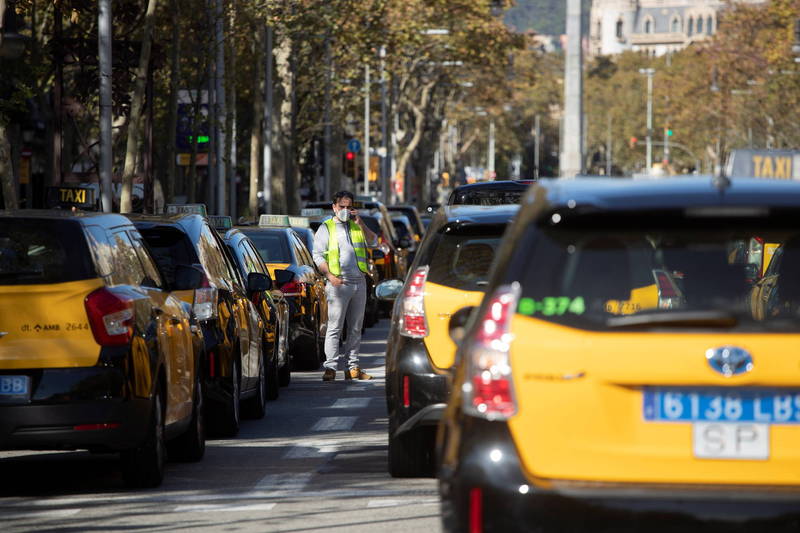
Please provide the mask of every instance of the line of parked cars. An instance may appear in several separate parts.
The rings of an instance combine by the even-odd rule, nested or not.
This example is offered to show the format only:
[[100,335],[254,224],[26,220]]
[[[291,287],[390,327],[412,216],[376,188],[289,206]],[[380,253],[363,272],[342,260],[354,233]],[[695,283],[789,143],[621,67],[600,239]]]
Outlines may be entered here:
[[[0,211],[0,449],[83,449],[120,455],[123,478],[130,487],[153,487],[162,483],[166,460],[199,461],[204,456],[206,435],[233,437],[238,433],[242,417],[263,418],[269,401],[278,398],[281,388],[290,384],[292,370],[316,370],[322,361],[327,315],[324,280],[312,259],[313,218],[263,214],[257,224],[234,226],[230,217],[208,216],[202,204],[170,205],[163,215],[126,215],[64,210]],[[383,240],[370,256],[370,285],[373,290],[382,280],[403,275],[412,237],[399,240],[382,203],[372,218]],[[367,326],[377,321],[378,301],[371,289]]]

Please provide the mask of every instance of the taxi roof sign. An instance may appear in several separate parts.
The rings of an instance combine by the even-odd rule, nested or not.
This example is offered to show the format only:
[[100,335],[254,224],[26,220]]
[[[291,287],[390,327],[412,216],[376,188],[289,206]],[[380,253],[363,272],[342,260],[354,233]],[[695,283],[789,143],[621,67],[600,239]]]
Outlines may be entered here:
[[291,225],[289,219],[289,215],[271,214],[262,214],[259,218],[258,226],[269,226],[288,227]]
[[301,210],[301,216],[303,217],[320,216],[325,214],[324,209],[320,208],[305,208]]
[[310,221],[308,217],[302,216],[289,216],[289,221],[291,226],[295,227],[310,228]]
[[203,216],[207,216],[207,210],[206,205],[197,203],[198,204],[168,204],[166,207],[166,214],[195,214]]
[[219,230],[227,230],[232,229],[233,225],[232,217],[224,215],[210,215],[208,218],[210,224],[214,229]]

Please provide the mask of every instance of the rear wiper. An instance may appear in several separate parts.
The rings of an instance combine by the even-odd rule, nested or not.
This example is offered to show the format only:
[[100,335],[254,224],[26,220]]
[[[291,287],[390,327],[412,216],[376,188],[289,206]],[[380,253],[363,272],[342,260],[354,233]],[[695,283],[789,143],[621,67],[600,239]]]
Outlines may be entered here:
[[738,323],[737,317],[729,312],[708,310],[710,311],[667,311],[645,312],[631,315],[607,318],[606,326],[612,328],[665,326],[663,327],[735,327]]

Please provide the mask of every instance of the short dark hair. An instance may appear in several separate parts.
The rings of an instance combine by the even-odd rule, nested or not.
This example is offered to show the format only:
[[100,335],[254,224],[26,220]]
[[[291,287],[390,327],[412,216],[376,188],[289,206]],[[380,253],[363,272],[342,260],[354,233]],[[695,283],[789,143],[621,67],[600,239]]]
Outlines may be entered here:
[[333,195],[333,199],[332,203],[337,204],[340,199],[344,198],[348,198],[352,201],[355,201],[354,196],[351,192],[346,190],[342,190],[342,191],[337,192]]

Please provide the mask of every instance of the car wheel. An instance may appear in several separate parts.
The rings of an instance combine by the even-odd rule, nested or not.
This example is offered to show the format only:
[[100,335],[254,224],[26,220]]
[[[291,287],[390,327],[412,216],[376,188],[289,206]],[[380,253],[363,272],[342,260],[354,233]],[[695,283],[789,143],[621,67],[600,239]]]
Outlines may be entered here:
[[434,473],[433,449],[436,433],[429,428],[421,428],[396,436],[390,435],[388,454],[389,472],[392,477],[402,478],[417,477],[432,477]]
[[238,433],[240,426],[241,413],[240,396],[240,377],[241,375],[238,358],[234,357],[231,372],[231,392],[230,396],[223,405],[218,426],[220,432],[223,436],[232,437]]
[[264,362],[267,373],[266,377],[267,387],[266,398],[271,401],[276,400],[279,396],[279,390],[278,351],[278,345],[277,334],[276,339],[273,345],[273,352],[271,358],[265,358]]
[[194,400],[193,404],[192,417],[189,427],[185,433],[167,445],[170,459],[187,462],[196,462],[201,460],[204,455],[206,443],[205,418],[204,413],[205,407],[203,399],[202,381],[198,376],[195,381]]
[[299,353],[295,352],[293,355],[293,360],[298,370],[309,371],[313,371],[318,369],[324,357],[319,355],[325,351],[320,349],[321,342],[324,343],[324,339],[320,341],[319,323],[317,320],[313,326],[314,333],[309,346],[308,339],[300,345],[311,348],[307,351],[303,351]]
[[121,464],[124,481],[129,487],[138,488],[150,488],[159,486],[163,482],[167,452],[165,442],[163,413],[161,393],[157,387],[152,404],[151,421],[146,438],[142,445],[134,449],[121,452]]
[[291,381],[291,363],[287,360],[283,366],[278,368],[278,382],[281,387],[285,387],[289,385]]
[[265,371],[265,362],[262,356],[261,364],[259,366],[258,382],[255,396],[247,401],[247,413],[250,418],[257,419],[261,419],[265,416],[266,412],[267,387]]

